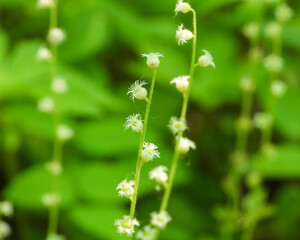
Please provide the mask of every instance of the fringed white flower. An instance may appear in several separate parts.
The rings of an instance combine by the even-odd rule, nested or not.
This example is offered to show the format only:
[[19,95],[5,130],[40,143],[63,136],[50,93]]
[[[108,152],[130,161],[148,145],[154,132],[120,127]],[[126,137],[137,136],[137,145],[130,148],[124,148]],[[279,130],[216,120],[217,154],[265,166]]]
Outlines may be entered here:
[[160,156],[159,152],[155,149],[159,148],[155,145],[156,144],[144,142],[143,145],[143,150],[141,152],[141,157],[144,162],[148,162],[154,159],[155,158],[159,158]]
[[156,229],[149,225],[146,226],[142,229],[144,230],[139,230],[137,233],[136,238],[142,240],[153,240],[155,236],[156,232]]
[[58,126],[56,132],[57,137],[60,141],[64,142],[70,139],[74,136],[74,131],[68,126],[64,124],[62,124]]
[[156,212],[151,213],[151,223],[153,226],[163,229],[161,228],[165,228],[169,221],[171,221],[171,217],[169,215],[167,211],[162,211],[158,213]]
[[184,45],[182,44],[187,43],[187,41],[192,39],[194,36],[192,32],[186,29],[183,29],[183,24],[181,24],[178,28],[176,32],[176,38],[178,42],[179,45]]
[[178,13],[179,12],[186,13],[192,10],[192,9],[189,3],[183,2],[183,0],[178,0],[178,2],[176,4],[175,11],[174,9],[176,16]]
[[147,98],[147,91],[143,86],[147,84],[143,81],[140,81],[138,80],[134,82],[130,87],[127,94],[129,94],[132,100],[134,101],[135,98],[141,100],[146,100]]
[[53,99],[50,97],[46,97],[38,101],[38,109],[42,112],[48,113],[52,113],[54,111],[55,107],[55,105]]
[[180,140],[178,148],[178,151],[182,154],[186,154],[191,149],[196,149],[196,147],[195,142],[194,142],[187,138],[183,137],[181,137]]
[[163,186],[167,186],[168,176],[167,172],[166,174],[167,168],[168,167],[163,166],[159,166],[155,168],[149,172],[149,177],[150,179],[154,179],[157,183],[163,185]]
[[168,127],[170,128],[171,132],[175,135],[179,133],[179,132],[183,132],[187,129],[187,125],[185,119],[183,120],[178,119],[178,118],[174,116],[170,119]]
[[116,224],[118,233],[122,234],[126,234],[126,235],[130,236],[135,232],[134,227],[140,225],[137,219],[131,219],[130,216],[125,215],[122,219],[119,219],[115,221],[115,226]]
[[131,200],[134,194],[134,187],[135,181],[131,180],[133,181],[127,181],[127,179],[124,180],[118,185],[116,189],[119,190],[118,193],[121,197],[125,197],[130,199]]
[[180,76],[178,77],[173,79],[170,83],[172,84],[174,83],[176,87],[179,92],[184,93],[188,90],[189,84],[189,82],[190,76]]
[[43,47],[39,48],[39,49],[36,56],[39,61],[46,62],[50,62],[48,61],[52,60],[53,56],[51,51],[47,48],[46,47]]
[[210,65],[214,68],[215,68],[215,64],[213,60],[213,58],[210,53],[211,52],[205,51],[207,50],[202,50],[204,53],[204,55],[200,56],[198,59],[198,64],[202,67],[206,67]]
[[125,129],[127,129],[131,128],[132,130],[133,131],[137,132],[142,133],[143,129],[143,122],[140,114],[133,114],[126,118],[126,121],[124,125]]
[[154,69],[159,67],[160,63],[159,57],[164,57],[163,54],[159,53],[154,53],[152,52],[148,54],[142,54],[142,57],[147,57],[147,66],[150,68]]
[[63,42],[66,38],[65,33],[62,29],[58,28],[53,28],[49,30],[48,37],[48,41],[53,44],[57,45]]

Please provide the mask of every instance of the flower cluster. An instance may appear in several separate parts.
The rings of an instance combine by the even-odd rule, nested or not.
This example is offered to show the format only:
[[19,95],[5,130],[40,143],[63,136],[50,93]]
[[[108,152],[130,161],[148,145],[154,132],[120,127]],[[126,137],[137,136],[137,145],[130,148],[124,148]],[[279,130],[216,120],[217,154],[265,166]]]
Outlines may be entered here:
[[11,203],[7,201],[2,201],[4,202],[0,202],[0,239],[3,239],[9,237],[11,233],[11,229],[9,225],[3,220],[2,221],[2,217],[10,217],[12,216],[14,212],[13,207]]

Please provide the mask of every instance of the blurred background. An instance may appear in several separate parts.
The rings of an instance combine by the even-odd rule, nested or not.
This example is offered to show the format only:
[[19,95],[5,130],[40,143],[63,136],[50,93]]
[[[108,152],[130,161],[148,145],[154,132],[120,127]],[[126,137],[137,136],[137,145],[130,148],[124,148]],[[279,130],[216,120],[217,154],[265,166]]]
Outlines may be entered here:
[[[178,46],[175,40],[175,31],[181,23],[191,30],[191,14],[174,14],[175,0],[153,0],[149,1],[123,0],[59,0],[59,26],[65,30],[68,39],[59,47],[59,73],[68,81],[69,91],[58,99],[64,122],[74,128],[74,138],[64,146],[64,172],[60,183],[62,198],[59,231],[71,240],[113,240],[122,238],[116,233],[114,221],[128,213],[129,201],[118,197],[116,186],[125,178],[133,180],[134,176],[139,135],[130,131],[125,131],[123,125],[127,116],[133,113],[144,113],[145,102],[132,102],[127,95],[128,86],[138,79],[150,81],[151,71],[140,54],[151,52],[161,52],[165,57],[161,59],[146,140],[159,146],[161,158],[143,166],[137,209],[137,216],[142,225],[147,225],[150,212],[158,209],[162,193],[155,191],[155,182],[148,179],[148,172],[157,165],[170,165],[173,148],[173,138],[167,127],[170,117],[179,115],[182,98],[170,81],[175,77],[188,74],[191,45]],[[165,240],[219,240],[219,224],[213,213],[216,205],[224,205],[227,201],[221,183],[229,170],[229,156],[234,151],[236,139],[235,121],[239,114],[241,98],[239,83],[241,76],[248,73],[248,41],[241,33],[241,28],[252,19],[257,9],[248,6],[247,1],[227,0],[189,1],[198,14],[198,57],[203,49],[210,51],[215,60],[216,68],[197,68],[193,84],[187,119],[189,128],[188,137],[196,142],[197,150],[191,152],[180,162],[168,211],[173,219],[161,236]],[[49,24],[49,12],[37,9],[35,0],[0,0],[0,191],[0,200],[11,200],[15,207],[15,216],[9,221],[13,230],[10,240],[44,239],[48,216],[46,208],[41,204],[41,195],[50,190],[50,176],[43,166],[52,156],[53,129],[51,116],[39,111],[37,107],[38,100],[50,94],[49,65],[36,60],[37,50],[44,44]],[[299,66],[300,40],[300,1],[292,0],[288,4],[294,9],[293,19],[285,27],[283,35],[283,56],[285,61],[283,79],[288,85],[288,93],[279,100],[275,118],[274,141],[278,149],[278,157],[266,165],[264,185],[269,194],[268,202],[277,205],[277,214],[261,222],[255,230],[254,239],[267,240],[300,240],[300,208],[300,70]],[[267,90],[267,74],[262,65],[258,70],[258,90],[255,100],[253,112],[264,110],[264,97]],[[256,129],[250,134],[249,152],[254,153],[258,151],[260,135]],[[273,7],[268,7],[264,21],[273,20]],[[266,54],[270,51],[270,43],[264,38],[262,45]]]

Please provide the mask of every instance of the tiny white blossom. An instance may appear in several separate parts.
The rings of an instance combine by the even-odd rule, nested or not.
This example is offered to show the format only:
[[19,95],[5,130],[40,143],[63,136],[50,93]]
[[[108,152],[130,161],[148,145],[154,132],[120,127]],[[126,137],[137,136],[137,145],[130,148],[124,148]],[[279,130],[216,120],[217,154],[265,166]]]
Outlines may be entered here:
[[118,233],[122,234],[126,234],[126,235],[130,236],[135,232],[134,229],[135,226],[139,226],[140,225],[137,219],[131,219],[130,216],[125,215],[122,219],[119,219],[115,221],[115,226],[116,224]]
[[8,217],[12,216],[14,211],[13,210],[13,206],[10,202],[6,201],[2,201],[4,202],[0,202],[0,216],[1,214]]
[[147,57],[147,64],[149,68],[154,68],[154,69],[159,67],[160,63],[159,57],[165,57],[160,53],[154,53],[152,52],[148,54],[142,54],[142,57]]
[[287,86],[283,81],[279,80],[275,80],[272,84],[271,87],[271,91],[274,96],[280,98],[278,97],[282,97],[285,94],[287,90]]
[[156,232],[156,229],[149,225],[146,226],[142,229],[144,230],[139,230],[137,233],[136,238],[142,240],[153,240],[155,236]]
[[158,184],[161,184],[165,186],[167,185],[168,178],[168,174],[166,173],[167,169],[167,167],[163,166],[159,166],[155,168],[149,172],[149,177],[150,179],[154,179]]
[[277,72],[277,73],[282,71],[283,65],[283,59],[280,57],[274,54],[270,54],[265,58],[264,63],[266,69],[271,72]]
[[48,113],[52,113],[54,111],[55,107],[55,105],[53,99],[50,97],[46,97],[44,98],[39,100],[38,103],[38,109],[42,112]]
[[46,170],[52,174],[55,175],[60,175],[62,173],[63,169],[61,162],[56,160],[52,160],[54,161],[47,162],[45,165]]
[[65,240],[66,239],[63,235],[59,235],[54,233],[50,234],[49,234],[46,239],[47,240]]
[[127,94],[130,94],[131,99],[134,101],[135,98],[141,100],[146,100],[147,98],[147,91],[143,86],[147,84],[143,81],[140,81],[138,80],[134,82],[130,87]]
[[9,225],[5,222],[4,221],[0,221],[0,239],[3,239],[7,237],[11,234],[11,229]]
[[49,9],[53,8],[55,4],[54,0],[38,0],[37,4],[38,8],[43,9]]
[[183,0],[178,0],[178,2],[176,4],[175,10],[174,10],[177,16],[178,11],[179,12],[186,13],[192,10],[192,9],[189,3],[183,2]]
[[206,67],[210,65],[214,68],[215,68],[215,64],[214,63],[213,58],[209,52],[205,50],[202,50],[205,54],[199,57],[198,60],[198,64],[202,67]]
[[256,85],[254,81],[251,77],[247,76],[245,76],[241,78],[240,83],[240,87],[243,92],[250,93],[254,91],[256,87]]
[[242,31],[245,36],[250,39],[254,39],[258,37],[259,33],[259,27],[257,23],[253,22],[247,24],[243,27]]
[[196,147],[195,142],[194,142],[187,138],[183,137],[181,137],[180,140],[178,150],[181,154],[185,154],[191,149],[196,149]]
[[282,27],[280,23],[273,21],[274,22],[269,22],[265,27],[265,35],[270,38],[272,39],[276,39],[281,36],[282,31]]
[[119,195],[123,197],[123,196],[127,198],[132,199],[134,192],[134,187],[135,181],[131,180],[133,181],[127,181],[127,179],[124,180],[118,185],[116,189],[119,190],[119,192],[118,190]]
[[57,137],[60,141],[64,141],[63,142],[68,140],[73,137],[74,133],[74,131],[68,126],[64,124],[62,124],[58,126],[56,132]]
[[37,56],[36,56],[39,61],[43,61],[45,62],[50,61],[53,57],[52,53],[49,49],[45,47],[41,47],[41,49],[40,47],[37,53]]
[[68,86],[65,80],[66,79],[60,78],[57,78],[53,79],[53,80],[51,84],[51,88],[55,93],[62,94],[68,91]]
[[182,132],[186,130],[187,128],[186,122],[184,118],[184,120],[177,119],[179,118],[173,116],[172,118],[171,116],[169,123],[168,127],[169,127],[171,131],[174,135],[180,132]]
[[256,127],[261,130],[265,130],[268,129],[272,126],[273,120],[272,116],[268,113],[264,112],[260,112],[256,113],[253,120]]
[[293,11],[286,3],[282,3],[282,4],[278,6],[275,10],[275,16],[277,20],[277,21],[282,22],[287,22],[291,19],[293,15]]
[[170,220],[171,222],[171,217],[169,215],[167,211],[162,211],[158,213],[156,212],[151,213],[151,224],[156,227],[160,228],[164,228],[167,224]]
[[143,123],[141,119],[141,115],[139,114],[133,114],[126,118],[126,121],[124,125],[125,129],[127,129],[131,128],[132,130],[133,131],[137,132],[142,133],[143,129]]
[[65,34],[63,30],[59,28],[52,28],[54,29],[50,29],[48,35],[48,39],[50,43],[58,45],[56,44],[58,44],[62,43],[65,39],[66,38]]
[[159,152],[156,150],[158,147],[152,143],[150,143],[144,142],[143,145],[143,149],[141,153],[141,157],[144,162],[148,162],[154,159],[155,158],[159,158],[160,156]]
[[190,76],[180,76],[176,78],[175,78],[170,82],[171,84],[175,83],[176,87],[179,92],[184,93],[188,90],[189,84],[189,82]]
[[187,43],[187,41],[192,39],[194,36],[192,32],[186,29],[183,29],[183,24],[181,24],[178,28],[176,32],[176,38],[178,42],[179,45],[184,45],[182,44]]
[[43,194],[41,199],[43,204],[47,207],[51,207],[55,206],[60,202],[61,198],[60,194],[56,193],[46,193],[44,194]]

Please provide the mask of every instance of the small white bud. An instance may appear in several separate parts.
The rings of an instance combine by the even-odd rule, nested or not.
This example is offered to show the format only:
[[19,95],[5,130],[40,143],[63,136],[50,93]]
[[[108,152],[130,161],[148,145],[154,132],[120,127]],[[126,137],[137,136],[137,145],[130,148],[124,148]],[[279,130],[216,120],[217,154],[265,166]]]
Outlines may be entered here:
[[146,226],[142,229],[144,230],[139,230],[137,233],[136,238],[142,240],[153,240],[156,234],[156,229],[149,225]]
[[293,11],[286,3],[282,3],[282,4],[278,6],[275,10],[275,16],[277,21],[282,22],[287,22],[291,19],[293,15]]
[[51,84],[51,88],[54,92],[58,94],[62,94],[68,91],[68,86],[65,80],[66,79],[60,78],[57,78],[53,79],[53,80]]
[[148,54],[142,54],[142,57],[147,57],[147,63],[148,67],[154,69],[159,67],[160,63],[159,57],[165,57],[160,53],[154,53],[152,52]]
[[280,23],[276,22],[272,22],[268,23],[265,27],[265,34],[268,38],[273,39],[278,39],[281,35],[282,31],[282,27]]
[[286,92],[287,90],[287,86],[283,81],[279,80],[276,80],[272,83],[271,87],[271,91],[273,95],[274,96],[278,98],[282,97]]
[[247,76],[245,76],[241,78],[240,83],[240,87],[242,91],[247,93],[251,93],[255,91],[256,85],[254,81],[251,77]]
[[118,185],[116,189],[120,191],[118,193],[121,197],[125,197],[130,199],[131,200],[134,194],[134,187],[135,181],[131,180],[133,181],[127,181],[127,179],[124,180]]
[[178,148],[178,150],[180,153],[181,154],[186,154],[192,147],[192,149],[196,149],[196,146],[194,142],[187,138],[183,137],[181,137],[180,140]]
[[11,229],[9,225],[5,222],[4,221],[0,221],[0,238],[3,239],[8,237],[11,233]]
[[45,167],[48,172],[54,175],[59,175],[61,174],[63,169],[62,166],[61,162],[57,161],[58,160],[54,160],[52,161],[51,161],[45,164]]
[[161,228],[165,228],[169,221],[171,221],[171,217],[169,215],[167,211],[162,211],[158,213],[156,212],[151,213],[151,223],[153,226],[163,229]]
[[37,5],[38,8],[43,9],[49,9],[53,8],[55,4],[54,1],[55,0],[38,0]]
[[146,100],[147,98],[147,91],[143,86],[147,84],[143,81],[140,81],[138,80],[134,82],[130,87],[127,94],[130,94],[131,99],[134,101],[135,98],[141,100]]
[[133,132],[134,131],[137,132],[142,133],[143,129],[144,126],[142,121],[141,119],[141,115],[139,114],[133,114],[126,118],[126,121],[124,125],[125,129],[127,129],[131,128]]
[[185,119],[183,120],[177,119],[179,118],[172,116],[174,117],[171,117],[170,121],[168,126],[173,134],[175,135],[179,133],[180,132],[184,132],[187,128],[187,127]]
[[4,202],[0,202],[0,215],[4,215],[4,216],[8,217],[12,216],[14,211],[13,212],[13,207],[11,203],[7,201],[2,201]]
[[49,49],[45,47],[41,47],[41,49],[40,47],[37,53],[37,56],[36,56],[39,61],[47,62],[51,60],[53,57],[52,53]]
[[53,99],[50,97],[46,97],[38,101],[38,109],[42,112],[48,113],[52,113],[54,111],[55,107],[55,105]]
[[283,65],[283,59],[280,57],[274,54],[271,54],[267,56],[264,61],[264,65],[267,70],[271,72],[275,72],[278,73],[282,71]]
[[260,112],[256,113],[253,120],[256,127],[261,130],[265,130],[270,128],[272,126],[273,120],[272,116],[268,113],[263,112]]
[[198,60],[198,64],[202,67],[206,67],[210,65],[214,68],[215,68],[215,65],[213,59],[211,55],[208,51],[204,50],[202,50],[205,54],[199,57]]
[[141,152],[141,157],[144,162],[148,162],[154,159],[155,158],[159,158],[160,156],[159,152],[156,150],[158,147],[152,143],[150,143],[144,142],[143,144],[143,148]]
[[65,236],[56,234],[54,233],[52,233],[48,235],[46,239],[47,240],[66,240]]
[[68,140],[73,137],[74,133],[74,131],[68,126],[64,124],[62,124],[58,126],[56,132],[57,137],[60,141],[64,142]]
[[167,185],[168,178],[168,174],[166,173],[167,169],[167,167],[163,166],[159,166],[155,168],[149,172],[149,177],[150,179],[154,179],[157,183],[165,186]]
[[259,27],[257,23],[253,22],[247,24],[243,27],[242,31],[245,36],[250,39],[256,39],[258,37],[259,33]]
[[48,35],[48,39],[50,43],[58,45],[56,44],[58,44],[62,43],[65,39],[66,38],[65,34],[63,30],[59,28],[52,28],[54,29],[50,29]]
[[42,202],[45,206],[50,208],[51,207],[58,205],[61,199],[61,198],[60,194],[56,193],[46,193],[42,195]]
[[179,92],[184,93],[188,90],[189,84],[189,82],[190,76],[180,76],[176,78],[175,78],[170,82],[171,84],[175,83],[176,87]]
[[119,219],[115,221],[115,225],[117,226],[117,232],[121,234],[127,234],[125,235],[130,236],[135,232],[134,229],[135,226],[139,226],[140,225],[137,219],[133,218],[132,220],[130,216],[124,215],[122,219]]
[[183,24],[181,24],[178,28],[176,32],[176,38],[178,42],[179,45],[184,45],[182,44],[187,43],[187,41],[192,39],[194,36],[192,32],[186,29],[183,29]]
[[186,13],[192,10],[192,9],[189,3],[183,2],[183,0],[178,0],[177,4],[176,5],[175,10],[174,10],[176,14],[176,16],[178,12]]

